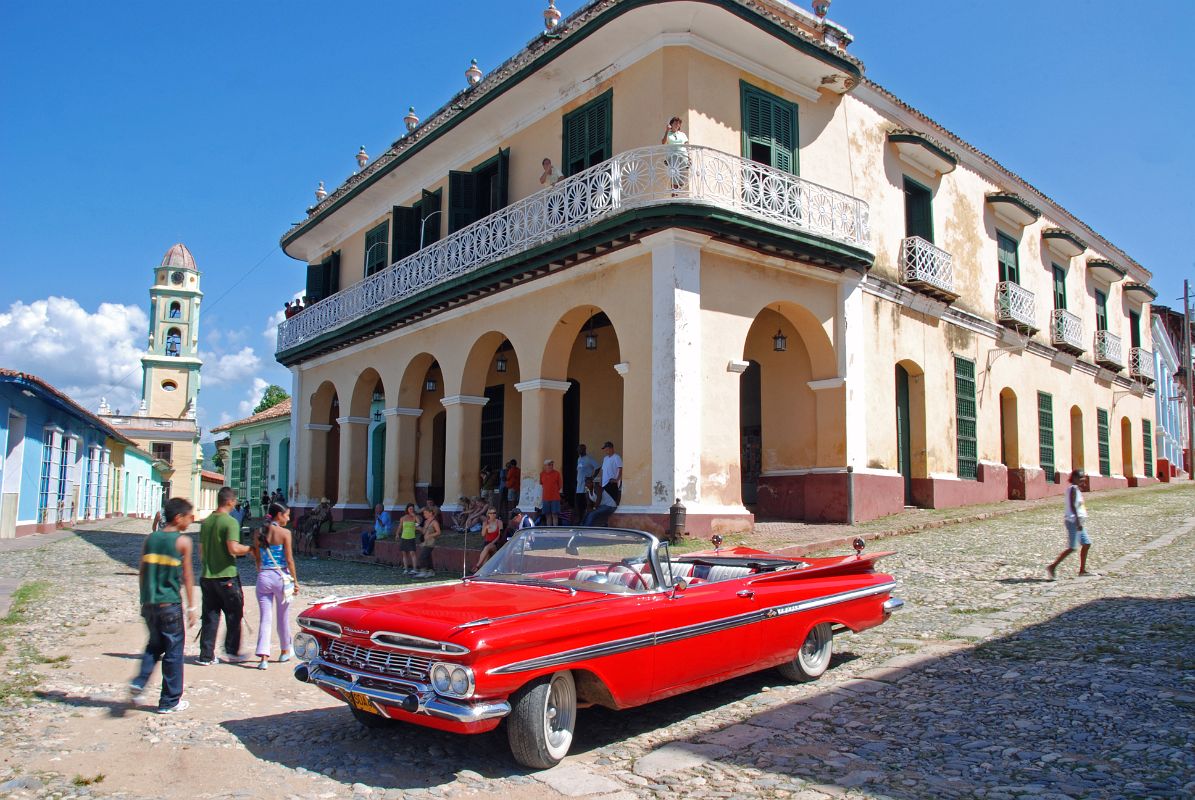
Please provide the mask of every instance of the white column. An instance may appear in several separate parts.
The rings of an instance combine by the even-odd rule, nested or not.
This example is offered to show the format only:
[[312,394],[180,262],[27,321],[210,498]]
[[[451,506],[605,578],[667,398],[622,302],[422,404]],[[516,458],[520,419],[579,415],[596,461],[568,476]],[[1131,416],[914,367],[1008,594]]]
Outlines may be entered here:
[[838,358],[838,375],[845,379],[846,401],[845,417],[846,461],[856,471],[864,470],[868,462],[866,376],[866,348],[863,292],[860,286],[862,278],[854,274],[844,274],[838,286],[835,344]]
[[652,443],[651,511],[664,514],[678,496],[686,504],[700,504],[702,420],[701,316],[700,297],[701,248],[711,237],[675,229],[646,238],[652,258]]
[[287,495],[287,501],[292,504],[296,503],[303,504],[308,499],[299,495],[298,491],[299,483],[298,472],[299,452],[302,446],[299,433],[300,416],[299,409],[302,387],[300,372],[298,367],[291,367],[292,387],[291,391],[292,407],[289,423],[289,436],[290,444],[288,452],[288,481],[289,485],[283,488]]

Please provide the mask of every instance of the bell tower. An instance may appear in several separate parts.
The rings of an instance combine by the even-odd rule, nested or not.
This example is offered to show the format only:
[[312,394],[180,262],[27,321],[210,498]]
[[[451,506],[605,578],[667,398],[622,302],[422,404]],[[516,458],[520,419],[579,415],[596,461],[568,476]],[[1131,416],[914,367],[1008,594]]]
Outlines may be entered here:
[[191,252],[183,243],[177,243],[168,250],[154,273],[154,281],[150,291],[150,326],[147,352],[143,356],[142,415],[151,417],[194,418],[200,380],[201,361],[198,356],[199,317],[202,294],[200,290],[200,275]]

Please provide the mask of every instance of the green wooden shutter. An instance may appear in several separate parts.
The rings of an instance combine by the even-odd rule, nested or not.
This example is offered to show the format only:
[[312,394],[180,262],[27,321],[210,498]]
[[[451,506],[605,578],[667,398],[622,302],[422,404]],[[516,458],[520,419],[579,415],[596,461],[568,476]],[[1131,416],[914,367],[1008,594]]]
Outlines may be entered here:
[[1154,478],[1153,443],[1152,424],[1150,420],[1142,420],[1144,461],[1144,469],[1146,478]]
[[336,293],[340,291],[340,251],[338,250],[333,252],[329,260],[329,264],[328,273],[326,281],[326,297]]
[[476,183],[473,172],[449,171],[449,233],[459,230],[472,223],[476,218]]
[[385,221],[366,233],[364,248],[364,275],[367,277],[385,268],[388,264],[387,251],[387,241],[389,237],[389,222]]
[[1000,282],[1010,281],[1019,284],[1019,261],[1016,240],[1002,233],[997,232],[999,278]]
[[958,468],[958,477],[966,479],[975,479],[977,475],[977,414],[975,368],[974,362],[955,355],[956,421],[956,437]]
[[417,217],[414,223],[418,229],[415,234],[415,240],[417,244],[422,236],[423,245],[426,246],[440,239],[441,223],[441,217],[440,213],[442,206],[442,190],[437,189],[435,192],[423,191],[421,199],[417,205]]
[[256,500],[262,492],[267,475],[268,444],[260,444],[250,447],[250,462],[248,487],[249,499]]
[[1130,325],[1130,346],[1134,348],[1141,348],[1141,325],[1140,327],[1141,318],[1139,313],[1131,310],[1129,315]]
[[905,176],[903,183],[905,198],[906,236],[918,236],[931,243],[934,241],[932,219],[932,193],[927,187]]
[[325,277],[326,271],[324,262],[314,264],[309,264],[307,270],[306,292],[307,302],[309,304],[317,302],[325,297]]
[[1056,475],[1052,397],[1049,393],[1038,392],[1039,449],[1041,467],[1045,473],[1047,482],[1056,482]]
[[1066,301],[1065,272],[1061,267],[1056,264],[1052,264],[1053,278],[1054,304],[1054,309],[1063,310],[1067,308]]
[[1097,331],[1103,331],[1107,330],[1107,297],[1105,293],[1097,289],[1095,291],[1096,313],[1096,327]]
[[1099,465],[1101,476],[1111,476],[1109,433],[1109,414],[1107,410],[1097,408],[1097,430]]
[[743,140],[743,157],[753,158],[752,153],[761,150],[767,153],[766,164],[794,174],[798,174],[798,110],[796,105],[741,81],[740,85]]
[[231,451],[231,468],[229,476],[228,484],[240,494],[244,493],[244,468],[245,450],[242,448],[233,448]]
[[497,182],[495,210],[506,207],[509,203],[509,159],[510,149],[499,149],[498,159],[496,184]]
[[602,95],[563,117],[562,146],[562,170],[564,175],[572,175],[612,157],[612,89]]
[[391,259],[396,262],[414,253],[418,248],[418,225],[416,208],[399,206],[393,206],[391,220]]

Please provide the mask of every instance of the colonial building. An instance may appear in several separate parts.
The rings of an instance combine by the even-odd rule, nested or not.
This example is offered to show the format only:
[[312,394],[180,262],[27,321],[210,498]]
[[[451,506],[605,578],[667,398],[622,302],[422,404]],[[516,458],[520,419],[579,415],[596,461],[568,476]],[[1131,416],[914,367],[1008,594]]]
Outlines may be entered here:
[[199,444],[200,430],[195,419],[202,362],[198,355],[200,292],[200,274],[192,254],[184,244],[178,243],[170,248],[154,271],[154,278],[150,293],[148,346],[141,359],[143,372],[140,407],[131,413],[122,414],[102,401],[99,413],[103,419],[169,466],[165,477],[163,497],[178,496],[199,504],[201,497],[202,453]]
[[[360,170],[329,195],[321,188],[306,218],[282,236],[283,250],[306,265],[308,306],[278,328],[277,359],[292,370],[292,497],[299,505],[327,495],[341,515],[367,514],[373,485],[389,507],[426,496],[439,501],[478,493],[478,468],[517,459],[522,467],[523,502],[534,502],[539,466],[550,456],[570,474],[577,445],[612,441],[625,462],[622,502],[613,523],[660,529],[677,497],[687,506],[690,531],[748,529],[755,516],[803,520],[865,520],[913,506],[940,507],[1062,492],[1061,474],[1085,467],[1093,489],[1153,481],[1149,272],[1044,193],[863,75],[844,27],[781,0],[594,0],[558,24],[549,7],[547,29],[489,75],[470,65],[461,91],[424,119],[408,111],[406,133],[376,159],[358,153]],[[665,135],[675,115],[685,136]]]
[[166,467],[100,418],[88,412],[63,393],[36,376],[0,368],[0,500],[0,538],[42,533],[79,522],[119,515],[149,517],[160,505],[162,493],[162,472]]
[[290,489],[291,400],[287,399],[272,407],[244,419],[212,428],[212,432],[226,434],[227,439],[216,442],[223,462],[228,485],[237,490],[239,498],[251,501],[255,508],[263,492],[268,493],[280,489],[286,494]]
[[1155,370],[1157,377],[1155,401],[1156,405],[1155,456],[1157,460],[1159,478],[1163,480],[1188,476],[1187,450],[1189,446],[1187,381],[1188,373],[1183,364],[1186,357],[1183,343],[1184,315],[1166,307],[1154,304],[1151,310],[1151,331],[1155,355]]

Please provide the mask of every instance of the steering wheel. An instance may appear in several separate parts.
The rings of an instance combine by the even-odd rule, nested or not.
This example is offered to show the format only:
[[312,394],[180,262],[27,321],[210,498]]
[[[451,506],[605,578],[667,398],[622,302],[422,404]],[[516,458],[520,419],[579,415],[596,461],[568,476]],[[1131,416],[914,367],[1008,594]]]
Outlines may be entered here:
[[633,580],[627,584],[627,588],[631,589],[635,588],[635,582],[638,582],[638,588],[646,590],[647,586],[641,574],[624,563],[612,564],[606,569],[606,572],[608,582],[614,570],[618,570],[620,575],[622,571],[629,573],[633,576]]

